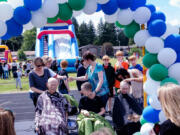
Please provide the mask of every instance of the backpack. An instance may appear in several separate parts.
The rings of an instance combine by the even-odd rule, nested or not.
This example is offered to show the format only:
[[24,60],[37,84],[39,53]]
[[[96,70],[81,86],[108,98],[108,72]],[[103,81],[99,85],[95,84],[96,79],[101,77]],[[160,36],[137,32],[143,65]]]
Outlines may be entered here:
[[13,72],[13,78],[18,78],[18,76],[17,72]]

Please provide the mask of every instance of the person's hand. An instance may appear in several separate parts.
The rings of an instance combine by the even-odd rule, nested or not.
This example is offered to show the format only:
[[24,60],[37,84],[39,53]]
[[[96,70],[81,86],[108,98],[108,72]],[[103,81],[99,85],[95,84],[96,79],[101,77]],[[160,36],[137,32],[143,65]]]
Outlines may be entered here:
[[62,80],[67,80],[67,76],[62,76]]
[[68,80],[69,81],[71,82],[75,80],[74,77],[69,77]]
[[39,128],[37,126],[35,129],[36,134],[39,130]]
[[89,116],[90,116],[89,112],[86,110],[81,110],[81,112],[83,115],[88,117]]
[[127,78],[129,79],[125,79],[124,81],[129,82],[133,81],[135,79],[131,78]]

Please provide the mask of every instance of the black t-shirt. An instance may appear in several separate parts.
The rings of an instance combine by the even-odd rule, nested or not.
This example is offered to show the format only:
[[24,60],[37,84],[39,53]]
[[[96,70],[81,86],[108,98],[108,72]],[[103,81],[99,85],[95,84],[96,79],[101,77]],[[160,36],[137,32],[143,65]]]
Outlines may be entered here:
[[100,97],[96,96],[95,95],[94,99],[91,99],[87,97],[82,97],[80,100],[79,105],[79,109],[82,110],[83,109],[84,110],[91,111],[97,113],[98,113],[102,110],[100,109],[103,108],[103,103],[101,101]]
[[[67,90],[66,86],[65,85],[64,80],[60,80],[59,86],[59,90]],[[58,74],[62,76],[67,76],[68,79],[68,74],[66,70],[65,69],[61,69],[63,70],[60,70]]]

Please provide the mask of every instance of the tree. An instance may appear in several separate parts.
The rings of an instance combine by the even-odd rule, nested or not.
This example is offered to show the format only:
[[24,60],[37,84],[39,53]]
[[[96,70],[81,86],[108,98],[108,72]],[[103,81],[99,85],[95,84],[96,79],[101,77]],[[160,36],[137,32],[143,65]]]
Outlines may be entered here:
[[78,36],[79,38],[80,46],[87,45],[88,43],[88,28],[86,23],[84,22],[80,25],[79,30]]
[[124,34],[123,30],[120,30],[119,34],[118,32],[118,40],[120,43],[120,45],[127,46],[129,41],[129,40]]
[[19,36],[17,37],[12,37],[12,38],[8,40],[4,40],[3,39],[2,44],[4,44],[8,46],[10,50],[15,51],[19,50],[21,48],[23,41],[23,36]]
[[19,51],[18,49],[18,53],[17,56],[18,54],[18,59],[21,60],[27,60],[26,56],[23,50],[21,48]]
[[92,21],[89,21],[88,26],[88,36],[87,34],[88,40],[88,44],[93,44],[94,41],[96,36],[95,32],[95,28]]
[[[76,19],[77,18],[72,17],[72,22],[74,26],[76,35],[78,36],[78,31],[79,33],[78,28],[79,30],[79,25]],[[78,38],[78,37],[77,36],[77,38]]]
[[25,31],[23,34],[24,38],[23,40],[23,44],[21,49],[23,49],[25,51],[30,50],[34,51],[35,50],[36,36],[36,28],[33,28],[33,29]]

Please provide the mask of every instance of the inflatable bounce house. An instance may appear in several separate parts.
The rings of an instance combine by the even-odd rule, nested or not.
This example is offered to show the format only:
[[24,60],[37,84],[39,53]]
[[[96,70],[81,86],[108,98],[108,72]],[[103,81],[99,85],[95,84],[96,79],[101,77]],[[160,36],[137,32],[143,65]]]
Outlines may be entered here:
[[41,57],[45,55],[49,56],[54,59],[55,57],[58,61],[59,64],[61,60],[67,60],[68,62],[67,72],[74,72],[76,71],[74,66],[76,59],[79,55],[78,46],[75,34],[74,27],[71,21],[72,20],[64,21],[63,21],[59,19],[54,23],[50,23],[45,26],[41,28],[37,29],[37,38],[36,42],[35,53],[37,57]]
[[8,47],[9,46],[4,45],[0,45],[0,49],[5,49],[4,53],[4,57],[1,58],[0,56],[0,62],[4,62],[7,61],[9,63],[13,62],[12,61],[12,57],[11,52]]

